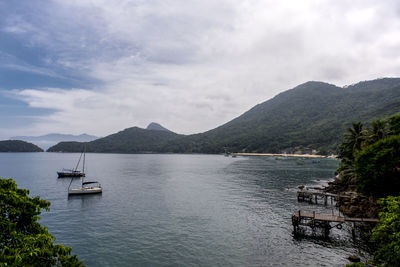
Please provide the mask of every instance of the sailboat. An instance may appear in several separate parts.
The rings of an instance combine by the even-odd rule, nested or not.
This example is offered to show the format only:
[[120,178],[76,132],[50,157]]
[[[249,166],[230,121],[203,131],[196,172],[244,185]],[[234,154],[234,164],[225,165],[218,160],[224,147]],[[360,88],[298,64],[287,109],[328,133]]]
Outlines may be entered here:
[[58,174],[58,178],[71,177],[83,177],[85,176],[84,169],[84,160],[83,162],[83,166],[82,171],[78,170],[79,164],[81,160],[82,156],[85,152],[82,152],[79,158],[77,165],[76,165],[75,169],[62,169],[62,171],[58,171],[57,174]]
[[68,195],[74,195],[87,194],[91,194],[102,193],[102,188],[100,183],[96,181],[84,182],[82,177],[82,183],[81,187],[73,188],[71,188],[71,182],[68,190]]
[[[84,179],[85,176],[81,176],[81,187],[73,188],[71,188],[71,185],[73,180],[72,178],[68,188],[68,195],[88,194],[91,194],[102,193],[102,187],[100,183],[96,181],[93,181],[85,182]],[[83,169],[84,171],[85,159],[85,151],[83,154]]]

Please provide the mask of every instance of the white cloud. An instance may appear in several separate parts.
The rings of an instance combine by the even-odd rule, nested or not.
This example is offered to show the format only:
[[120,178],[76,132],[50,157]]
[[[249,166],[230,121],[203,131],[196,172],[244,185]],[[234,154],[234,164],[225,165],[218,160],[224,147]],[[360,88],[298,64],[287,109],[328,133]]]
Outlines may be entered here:
[[33,107],[43,107],[57,110],[49,116],[43,116],[36,124],[36,130],[44,133],[57,131],[77,133],[86,132],[98,135],[105,135],[134,125],[145,126],[152,121],[158,122],[174,131],[185,133],[201,132],[215,127],[239,115],[256,104],[298,84],[310,80],[319,80],[341,85],[384,76],[399,76],[400,62],[398,50],[400,43],[400,27],[399,7],[396,1],[279,1],[252,0],[196,1],[102,1],[88,0],[64,1],[58,0],[42,10],[49,22],[43,25],[39,19],[27,22],[19,17],[11,21],[5,30],[19,34],[26,34],[31,44],[46,47],[55,59],[55,63],[67,69],[79,70],[90,77],[102,81],[101,85],[90,90],[76,89],[35,89],[17,91],[16,95]]

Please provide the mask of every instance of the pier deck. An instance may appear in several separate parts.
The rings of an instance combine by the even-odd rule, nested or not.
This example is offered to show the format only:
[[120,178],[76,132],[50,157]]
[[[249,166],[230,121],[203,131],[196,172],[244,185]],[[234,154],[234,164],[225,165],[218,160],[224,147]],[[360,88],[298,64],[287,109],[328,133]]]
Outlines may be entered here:
[[292,215],[292,224],[294,228],[295,235],[298,231],[299,226],[305,226],[313,228],[311,229],[320,228],[324,229],[325,237],[328,237],[330,229],[335,228],[342,229],[342,224],[347,222],[352,223],[352,233],[355,238],[355,229],[356,223],[376,223],[380,220],[373,218],[357,218],[340,216],[327,214],[320,214],[313,212],[305,212],[299,210]]

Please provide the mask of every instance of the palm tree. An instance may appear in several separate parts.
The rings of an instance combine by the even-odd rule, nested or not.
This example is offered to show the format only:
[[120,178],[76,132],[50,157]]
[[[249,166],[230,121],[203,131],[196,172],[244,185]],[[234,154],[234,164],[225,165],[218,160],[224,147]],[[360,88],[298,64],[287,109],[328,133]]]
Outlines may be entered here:
[[349,160],[354,160],[356,153],[361,150],[364,140],[365,142],[366,135],[365,137],[365,132],[363,129],[363,124],[360,122],[356,123],[352,123],[352,127],[348,128],[347,131],[344,136],[344,142],[340,145],[339,150],[339,158],[346,158]]
[[389,137],[390,133],[390,128],[389,130],[388,125],[385,121],[381,120],[376,120],[371,123],[371,127],[367,131],[366,144],[369,145],[386,138]]
[[344,141],[339,147],[339,154],[338,156],[341,160],[341,165],[339,169],[341,173],[342,179],[343,182],[351,184],[355,182],[356,178],[356,174],[354,168],[354,163],[356,155],[362,148],[366,137],[365,132],[363,128],[363,124],[360,122],[356,123],[352,123],[352,127],[348,128],[344,136]]

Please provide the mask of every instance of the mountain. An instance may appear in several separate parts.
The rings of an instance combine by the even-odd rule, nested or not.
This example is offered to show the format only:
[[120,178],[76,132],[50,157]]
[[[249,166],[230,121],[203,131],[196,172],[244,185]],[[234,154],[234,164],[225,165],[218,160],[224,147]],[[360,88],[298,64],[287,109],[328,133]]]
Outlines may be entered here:
[[[49,152],[78,152],[83,150],[86,145],[86,152],[116,153],[145,153],[159,151],[165,143],[167,143],[181,136],[168,130],[149,130],[136,127],[132,127],[111,135],[89,142],[84,143],[76,142],[61,142],[47,150]],[[160,125],[164,129],[164,128]]]
[[4,141],[0,141],[0,152],[43,152],[43,150],[37,146],[33,144],[26,142],[18,140],[6,140]]
[[53,133],[49,134],[40,136],[18,136],[12,137],[9,139],[14,140],[21,140],[33,143],[42,148],[46,149],[62,141],[71,141],[86,142],[98,139],[98,137],[86,134],[76,135],[66,134]]
[[159,124],[157,123],[152,122],[152,123],[149,124],[146,129],[149,130],[153,130],[162,131],[171,132],[171,131],[165,128]]
[[[137,151],[187,153],[222,153],[225,149],[234,152],[273,152],[307,150],[315,149],[323,153],[334,152],[343,135],[346,128],[350,126],[352,122],[365,121],[371,121],[377,119],[385,119],[400,112],[400,78],[384,78],[371,81],[364,81],[349,86],[341,87],[322,82],[312,81],[300,85],[281,93],[269,100],[257,105],[237,118],[219,127],[203,133],[192,135],[175,135],[152,140],[149,136],[141,145],[132,143],[132,135],[126,136],[117,133],[113,143],[97,142],[95,141],[88,143],[94,145],[91,149],[100,152],[136,153]],[[142,139],[147,135],[151,135],[148,130],[141,129]],[[66,146],[58,146],[58,151],[65,151]],[[125,145],[115,146],[115,142]],[[167,134],[163,131],[151,131],[162,133]]]
[[[315,149],[324,153],[335,151],[337,144],[341,139],[346,128],[350,126],[351,122],[364,121],[386,118],[400,112],[400,78],[386,78],[377,80],[360,82],[354,85],[342,88],[331,84],[313,81],[302,84],[290,90],[281,93],[269,100],[257,105],[237,118],[217,128],[201,134],[189,136],[179,141],[179,145],[193,152],[206,153],[214,153],[223,152],[223,146],[232,151],[261,152],[280,152],[284,150],[292,151],[307,148]],[[178,144],[167,144],[172,147]]]

